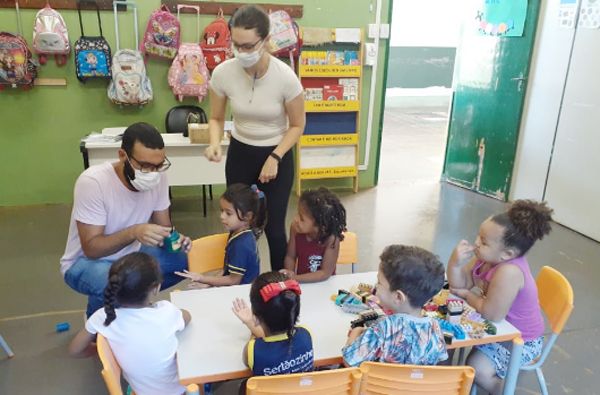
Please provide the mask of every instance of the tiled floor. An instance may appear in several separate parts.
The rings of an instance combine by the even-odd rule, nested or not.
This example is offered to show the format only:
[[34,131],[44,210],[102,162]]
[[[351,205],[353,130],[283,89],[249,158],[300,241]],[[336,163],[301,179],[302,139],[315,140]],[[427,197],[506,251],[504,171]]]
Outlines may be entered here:
[[[0,250],[3,254],[0,266],[0,332],[11,345],[17,356],[9,360],[0,352],[0,394],[94,395],[107,393],[100,375],[100,363],[94,358],[82,360],[70,359],[66,354],[66,344],[83,323],[84,298],[70,290],[63,282],[58,270],[58,260],[64,248],[70,208],[62,205],[16,208],[0,208]],[[386,112],[380,183],[378,187],[353,194],[346,192],[339,193],[349,213],[349,228],[359,234],[360,256],[360,270],[375,270],[382,247],[393,243],[414,244],[433,250],[445,261],[457,241],[462,238],[473,239],[480,222],[492,213],[502,210],[503,203],[439,182],[445,138],[445,109],[435,109],[432,114],[419,109],[391,109]],[[534,274],[544,265],[551,265],[563,272],[573,284],[576,296],[576,309],[544,368],[551,394],[599,394],[597,375],[600,364],[600,321],[593,306],[600,293],[597,282],[600,277],[600,244],[556,224],[552,234],[534,247],[528,256]],[[199,202],[188,199],[176,199],[173,203],[173,216],[179,230],[194,237],[222,231],[217,216],[217,201],[212,201],[207,219],[202,217]],[[534,394],[540,392],[532,374],[521,374],[517,394]],[[55,333],[55,324],[64,321],[71,323],[71,331]],[[236,385],[229,384],[216,389],[217,394],[234,394]],[[295,210],[295,198],[291,197],[290,214]],[[266,255],[266,248],[262,239],[261,254]]]

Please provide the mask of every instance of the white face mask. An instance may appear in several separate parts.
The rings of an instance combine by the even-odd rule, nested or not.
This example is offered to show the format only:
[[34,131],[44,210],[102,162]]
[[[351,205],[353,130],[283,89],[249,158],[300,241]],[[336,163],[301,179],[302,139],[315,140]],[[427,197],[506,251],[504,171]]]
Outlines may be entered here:
[[135,178],[129,180],[132,186],[137,190],[141,192],[144,191],[148,191],[154,189],[160,182],[160,172],[154,172],[144,173],[137,169],[134,169]]
[[235,58],[239,61],[243,68],[249,68],[253,66],[260,60],[262,47],[263,47],[264,42],[259,47],[259,48],[252,52],[239,52],[234,46],[233,51]]

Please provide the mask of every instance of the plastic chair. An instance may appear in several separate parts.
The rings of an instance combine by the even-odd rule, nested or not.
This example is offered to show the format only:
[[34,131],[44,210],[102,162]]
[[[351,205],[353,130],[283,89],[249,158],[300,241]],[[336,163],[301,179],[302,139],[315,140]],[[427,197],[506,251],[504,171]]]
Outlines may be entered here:
[[200,273],[204,273],[216,270],[222,269],[224,265],[225,250],[229,233],[222,233],[203,237],[197,239],[192,242],[192,248],[188,255],[188,267],[189,271]]
[[0,345],[4,350],[8,356],[10,358],[14,357],[14,354],[7,342],[6,342],[2,336],[1,334],[0,337]]
[[[109,395],[123,395],[123,391],[121,385],[121,369],[113,354],[112,350],[105,337],[99,334],[97,336],[97,350],[104,369],[101,372],[109,393]],[[186,395],[198,395],[201,393],[205,393],[195,384],[191,384],[186,387]],[[132,391],[127,394],[135,395],[136,394]]]
[[358,243],[356,233],[348,231],[344,233],[344,240],[340,244],[340,249],[337,264],[352,264],[352,273],[355,273],[355,265],[358,261]]
[[549,323],[552,333],[545,343],[540,357],[536,362],[526,366],[522,366],[520,370],[528,371],[535,370],[540,388],[543,395],[548,395],[546,383],[541,368],[552,348],[558,336],[562,331],[574,307],[574,298],[572,286],[566,278],[554,268],[545,265],[540,271],[536,280],[540,305]]
[[[188,137],[188,130],[187,126],[188,122],[188,117],[190,113],[194,113],[200,116],[201,123],[208,123],[206,114],[202,108],[191,105],[180,105],[172,108],[168,111],[165,120],[165,129],[166,133],[182,133],[184,137]],[[202,185],[203,207],[203,214],[206,218],[206,185]],[[213,198],[212,185],[209,185],[209,196],[212,201]]]
[[357,395],[360,385],[361,371],[357,368],[346,368],[342,369],[284,375],[266,376],[258,376],[250,378],[246,385],[246,395],[259,395],[302,394],[337,395],[348,394]]
[[405,394],[468,395],[473,382],[476,370],[469,366],[429,366],[407,365],[373,362],[363,362],[360,366],[362,377],[360,395],[377,394]]

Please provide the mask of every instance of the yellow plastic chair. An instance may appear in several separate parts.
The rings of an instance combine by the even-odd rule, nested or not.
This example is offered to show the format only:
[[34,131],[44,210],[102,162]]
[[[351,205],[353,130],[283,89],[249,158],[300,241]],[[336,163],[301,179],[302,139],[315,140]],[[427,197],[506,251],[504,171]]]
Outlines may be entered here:
[[571,314],[574,307],[574,296],[572,287],[568,280],[562,274],[552,267],[544,266],[540,271],[536,280],[540,305],[549,323],[552,333],[545,343],[540,357],[535,363],[521,367],[521,370],[528,371],[535,370],[541,390],[543,395],[548,395],[546,383],[541,368],[563,328]]
[[429,366],[407,365],[373,362],[363,362],[360,366],[362,377],[360,395],[377,394],[385,394],[392,395],[399,394],[408,395],[412,394],[461,395],[468,395],[473,382],[476,370],[468,366]]
[[188,263],[189,271],[200,273],[204,273],[222,269],[224,265],[225,250],[229,233],[220,233],[199,238],[192,242],[192,248],[188,255]]
[[348,231],[344,233],[344,240],[340,244],[340,249],[337,264],[352,264],[352,273],[356,272],[355,271],[355,265],[358,261],[358,243],[356,233]]
[[271,376],[257,376],[249,379],[246,386],[246,395],[279,395],[283,394],[340,395],[346,394],[351,395],[358,395],[359,391],[361,375],[359,368],[346,368],[342,369],[303,373]]
[[[123,391],[121,385],[121,369],[113,354],[112,350],[105,337],[99,334],[97,336],[97,350],[104,369],[101,372],[109,393],[109,395],[123,395]],[[186,387],[186,395],[198,395],[201,393],[205,393],[195,384],[191,384]],[[129,395],[136,395],[132,390]]]

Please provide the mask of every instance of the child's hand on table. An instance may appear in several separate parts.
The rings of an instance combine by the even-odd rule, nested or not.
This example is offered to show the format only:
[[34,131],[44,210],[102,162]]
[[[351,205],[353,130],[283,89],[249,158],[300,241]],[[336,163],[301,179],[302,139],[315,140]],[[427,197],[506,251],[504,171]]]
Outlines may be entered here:
[[296,272],[286,269],[280,269],[279,272],[283,274],[289,279],[295,279]]
[[466,300],[467,295],[471,292],[467,289],[462,288],[450,288],[450,293],[461,298]]
[[174,273],[179,276],[190,279],[191,280],[195,282],[204,282],[202,281],[204,277],[202,274],[187,271],[189,270],[184,270],[183,272],[175,271]]
[[450,259],[456,261],[455,265],[459,267],[463,266],[469,262],[474,255],[475,246],[470,244],[467,240],[461,240],[455,248]]
[[249,325],[254,325],[254,316],[250,308],[243,299],[237,298],[233,302],[232,311],[244,324]]

